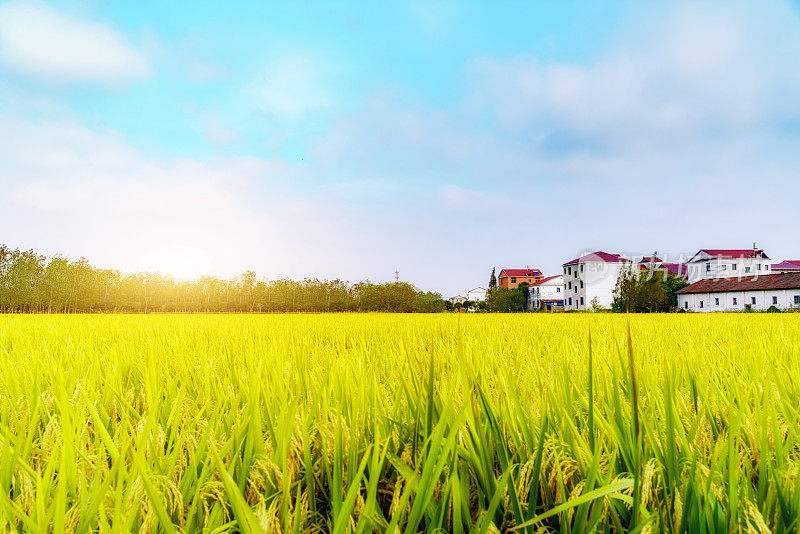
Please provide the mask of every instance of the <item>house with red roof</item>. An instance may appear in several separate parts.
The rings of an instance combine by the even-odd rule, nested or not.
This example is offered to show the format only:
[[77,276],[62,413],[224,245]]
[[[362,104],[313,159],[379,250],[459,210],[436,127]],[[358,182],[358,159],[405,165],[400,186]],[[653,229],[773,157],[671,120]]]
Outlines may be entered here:
[[564,278],[562,274],[544,278],[529,287],[527,309],[531,310],[544,309],[548,311],[559,311],[563,309],[564,301]]
[[500,288],[515,289],[522,283],[526,283],[530,285],[539,281],[543,278],[542,272],[538,269],[532,269],[528,267],[524,269],[502,269],[499,274],[498,279],[498,285]]
[[749,310],[762,311],[774,307],[780,310],[800,308],[800,272],[793,273],[769,274],[753,277],[726,277],[702,279],[678,291],[678,309],[700,312],[729,311],[742,311]]
[[784,260],[783,262],[776,264],[772,264],[771,268],[772,274],[793,273],[800,273],[800,260]]
[[613,301],[613,294],[618,277],[623,270],[634,270],[637,264],[622,255],[600,251],[596,251],[584,255],[563,264],[564,290],[564,310],[582,310],[589,309],[594,301],[603,308],[609,308]]
[[721,278],[732,278],[755,277],[771,273],[771,261],[764,251],[755,247],[751,249],[701,249],[687,262],[688,270],[688,282],[693,283],[701,280]]

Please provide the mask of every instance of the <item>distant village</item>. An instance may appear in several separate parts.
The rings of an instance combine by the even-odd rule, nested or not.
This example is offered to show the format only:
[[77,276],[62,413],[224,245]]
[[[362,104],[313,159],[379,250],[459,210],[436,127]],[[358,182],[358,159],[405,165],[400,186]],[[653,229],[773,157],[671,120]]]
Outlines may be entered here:
[[800,309],[800,260],[787,260],[774,264],[768,255],[754,244],[753,249],[702,249],[685,261],[673,263],[664,261],[655,255],[635,257],[601,251],[590,252],[563,264],[561,274],[546,276],[537,268],[502,268],[496,278],[493,270],[489,288],[476,287],[461,295],[451,297],[449,301],[454,307],[473,311],[484,308],[487,296],[494,288],[511,290],[523,287],[527,288],[524,310],[557,312],[610,309],[620,295],[621,280],[625,279],[654,277],[673,278],[682,281],[681,288],[675,291],[677,298],[672,307],[677,311],[707,312],[724,311],[759,311]]

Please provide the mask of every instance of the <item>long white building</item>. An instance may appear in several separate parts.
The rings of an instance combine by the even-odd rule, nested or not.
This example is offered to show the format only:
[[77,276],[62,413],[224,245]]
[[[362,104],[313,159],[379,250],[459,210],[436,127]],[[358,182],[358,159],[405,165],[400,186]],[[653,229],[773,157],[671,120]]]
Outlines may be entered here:
[[687,263],[689,284],[701,280],[721,278],[733,278],[758,276],[771,273],[771,260],[762,249],[703,249],[697,252]]
[[750,309],[757,311],[766,310],[773,306],[781,310],[800,308],[800,273],[786,273],[738,278],[721,278],[701,280],[678,291],[678,308],[689,311],[704,312],[727,311],[742,311]]
[[613,294],[620,272],[625,269],[635,269],[637,264],[618,254],[612,254],[601,251],[595,251],[563,264],[564,286],[564,310],[584,310],[590,308],[592,300],[596,298],[599,305],[609,309],[613,301]]

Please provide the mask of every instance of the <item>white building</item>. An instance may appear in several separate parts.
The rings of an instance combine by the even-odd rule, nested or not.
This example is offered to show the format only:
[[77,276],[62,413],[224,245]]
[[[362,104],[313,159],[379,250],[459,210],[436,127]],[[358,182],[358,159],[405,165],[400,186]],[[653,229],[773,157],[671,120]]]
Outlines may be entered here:
[[687,262],[688,268],[688,282],[693,283],[704,279],[725,278],[752,277],[771,273],[771,263],[769,258],[761,249],[703,249],[699,251]]
[[450,297],[448,300],[453,304],[462,304],[466,302],[467,298],[463,296],[458,295],[456,296]]
[[678,291],[678,305],[680,309],[699,312],[730,311],[743,311],[749,309],[757,311],[766,310],[773,306],[782,310],[800,307],[800,273],[785,273],[743,278],[722,278],[701,280]]
[[471,302],[484,301],[486,300],[487,289],[481,287],[477,287],[467,292],[466,299]]
[[564,310],[584,310],[590,308],[592,300],[596,298],[599,305],[605,308],[609,308],[613,300],[613,294],[620,272],[624,269],[636,269],[636,264],[620,255],[597,251],[563,264],[563,274]]
[[542,308],[551,311],[564,305],[564,275],[557,275],[542,279],[542,280],[528,287],[528,300],[527,307],[530,311]]

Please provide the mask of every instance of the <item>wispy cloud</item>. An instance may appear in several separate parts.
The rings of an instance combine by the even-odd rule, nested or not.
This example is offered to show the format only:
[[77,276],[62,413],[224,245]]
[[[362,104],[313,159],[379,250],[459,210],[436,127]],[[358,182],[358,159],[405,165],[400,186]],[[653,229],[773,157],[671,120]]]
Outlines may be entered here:
[[78,19],[55,10],[43,3],[33,0],[13,0],[0,5],[0,60],[6,67],[37,78],[59,83],[80,83],[110,85],[121,85],[146,78],[150,70],[146,57],[125,43],[122,37],[110,26],[92,21]]
[[758,3],[738,2],[722,6],[718,3],[679,3],[646,11],[637,11],[631,25],[599,59],[588,63],[545,63],[535,57],[487,58],[476,60],[472,66],[473,102],[477,108],[490,110],[500,125],[512,129],[525,129],[562,138],[591,139],[598,143],[626,143],[644,136],[662,141],[665,135],[718,138],[740,134],[747,129],[771,126],[790,117],[800,117],[800,102],[794,96],[800,88],[800,41],[797,37],[798,20],[793,8],[782,2]]
[[291,52],[274,57],[245,88],[245,93],[255,108],[283,119],[294,119],[303,118],[311,114],[328,109],[334,103],[325,82],[328,68],[322,61],[307,53]]

